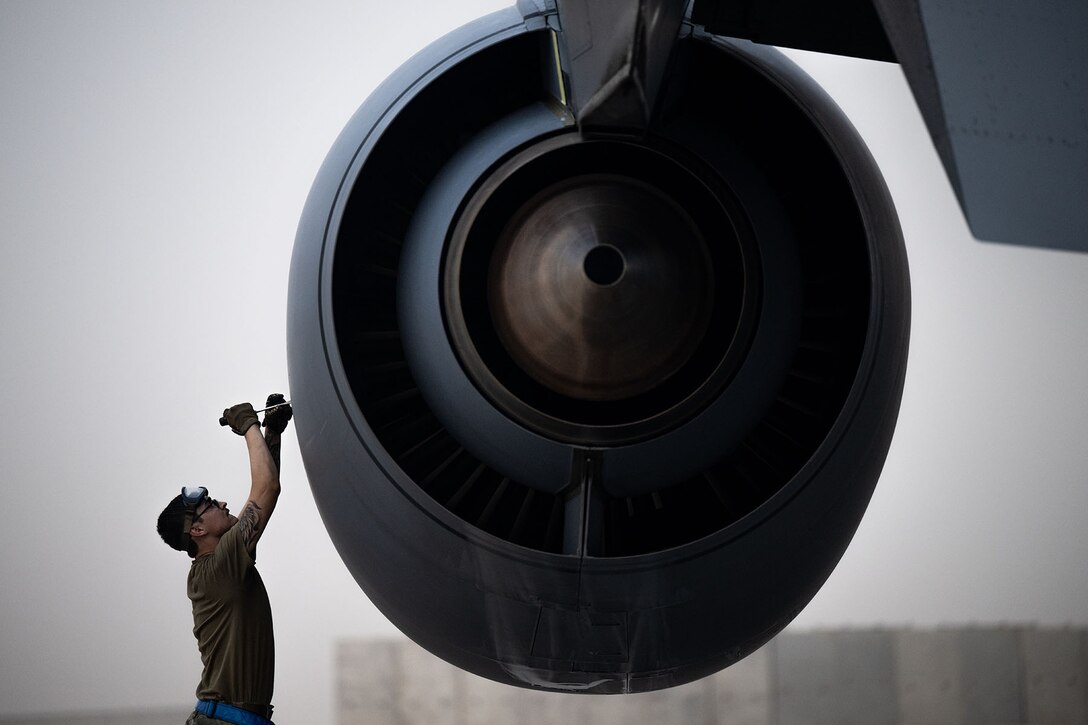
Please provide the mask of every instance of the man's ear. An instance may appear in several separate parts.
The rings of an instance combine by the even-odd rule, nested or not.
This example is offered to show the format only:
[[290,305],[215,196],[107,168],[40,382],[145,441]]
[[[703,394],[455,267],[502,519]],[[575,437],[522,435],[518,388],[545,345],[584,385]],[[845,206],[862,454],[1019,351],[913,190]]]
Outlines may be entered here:
[[207,530],[204,526],[202,522],[194,522],[191,526],[189,534],[192,539],[197,539],[207,534]]

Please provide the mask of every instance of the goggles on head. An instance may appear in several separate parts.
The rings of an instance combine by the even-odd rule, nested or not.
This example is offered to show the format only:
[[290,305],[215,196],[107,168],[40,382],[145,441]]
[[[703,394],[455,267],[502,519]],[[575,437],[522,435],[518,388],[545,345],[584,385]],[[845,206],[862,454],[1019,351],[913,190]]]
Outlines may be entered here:
[[182,500],[185,506],[185,514],[182,533],[188,539],[197,508],[208,498],[208,490],[204,486],[196,487],[190,487],[186,486],[182,488],[181,494]]

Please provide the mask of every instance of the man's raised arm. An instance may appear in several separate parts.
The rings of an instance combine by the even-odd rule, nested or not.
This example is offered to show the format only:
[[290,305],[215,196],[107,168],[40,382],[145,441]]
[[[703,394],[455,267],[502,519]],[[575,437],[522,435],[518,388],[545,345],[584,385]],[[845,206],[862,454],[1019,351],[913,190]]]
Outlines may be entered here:
[[250,403],[242,403],[224,411],[224,416],[233,431],[245,437],[250,460],[251,486],[249,496],[238,517],[238,525],[242,527],[240,533],[247,549],[252,556],[274,509],[280,493],[279,471],[268,444],[262,435],[256,414]]

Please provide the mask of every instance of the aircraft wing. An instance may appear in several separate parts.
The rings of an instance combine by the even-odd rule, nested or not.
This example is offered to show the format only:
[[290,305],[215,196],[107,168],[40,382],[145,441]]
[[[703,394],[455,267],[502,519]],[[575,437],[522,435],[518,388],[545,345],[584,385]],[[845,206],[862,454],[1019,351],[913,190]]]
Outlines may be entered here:
[[981,240],[1088,252],[1088,69],[1088,4],[1078,0],[956,0],[836,0],[814,4],[803,0],[695,0],[691,18],[712,33],[781,46],[900,63],[973,234]]

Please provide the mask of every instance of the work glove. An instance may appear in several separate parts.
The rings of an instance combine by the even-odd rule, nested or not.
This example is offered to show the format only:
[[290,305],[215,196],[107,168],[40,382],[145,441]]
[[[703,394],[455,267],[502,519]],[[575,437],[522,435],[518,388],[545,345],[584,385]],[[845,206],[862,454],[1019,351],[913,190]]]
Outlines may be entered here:
[[258,417],[251,404],[247,402],[238,404],[224,410],[223,416],[229,426],[236,434],[244,436],[246,431],[253,425],[258,424]]
[[[285,429],[293,414],[290,404],[281,406],[265,413],[264,418],[263,425],[266,429],[266,433],[270,431],[276,434],[282,433]],[[274,393],[268,396],[266,402],[266,408],[285,402],[284,394]]]

